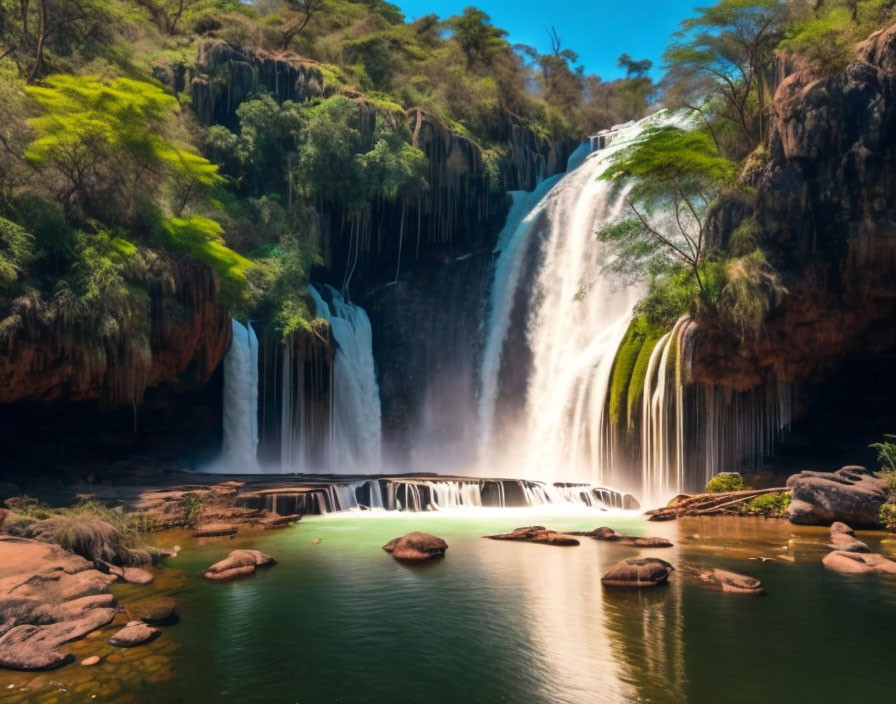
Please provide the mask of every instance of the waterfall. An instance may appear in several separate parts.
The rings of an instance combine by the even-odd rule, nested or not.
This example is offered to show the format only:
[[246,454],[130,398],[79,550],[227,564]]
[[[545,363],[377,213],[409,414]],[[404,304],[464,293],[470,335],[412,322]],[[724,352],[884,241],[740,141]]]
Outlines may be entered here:
[[[601,273],[609,252],[594,233],[623,214],[627,190],[598,179],[620,149],[636,138],[648,124],[688,126],[689,115],[660,113],[600,135],[601,150],[585,157],[578,151],[564,175],[542,182],[533,193],[515,193],[508,220],[499,237],[479,378],[480,472],[501,466],[511,475],[549,480],[522,487],[528,505],[566,500],[586,502],[600,496],[582,488],[597,482],[629,489],[654,506],[680,492],[701,490],[709,478],[718,472],[752,466],[769,457],[791,418],[791,387],[771,373],[760,387],[741,392],[688,382],[688,372],[696,344],[694,324],[684,317],[651,349],[640,400],[640,417],[631,418],[631,426],[620,430],[609,419],[609,391],[617,356],[643,289]],[[522,359],[526,366],[524,375],[512,366]],[[524,320],[524,339],[515,329]],[[519,316],[519,305],[526,305],[525,316]]]
[[255,473],[260,471],[256,455],[258,443],[258,340],[251,324],[244,325],[232,319],[232,342],[224,361],[223,436],[222,455],[216,470],[228,473]]
[[[607,251],[594,235],[601,226],[619,217],[625,198],[607,182],[598,179],[619,147],[613,145],[633,139],[644,127],[640,123],[620,131],[607,149],[586,157],[577,153],[565,175],[543,182],[534,193],[515,196],[513,210],[500,237],[484,351],[481,364],[479,413],[484,466],[499,461],[490,447],[512,445],[517,451],[505,454],[504,461],[524,476],[579,482],[604,482],[610,475],[608,438],[603,417],[608,386],[617,348],[625,334],[641,290],[600,275]],[[532,358],[520,417],[510,424],[515,430],[498,438],[499,421],[496,409],[512,307],[520,285],[524,261],[532,247],[537,247],[538,265],[531,285],[526,340]]]
[[309,292],[315,303],[317,315],[328,320],[337,347],[333,364],[328,463],[330,472],[342,474],[349,473],[375,473],[381,466],[381,412],[379,391],[372,351],[372,332],[368,316],[362,308],[344,300],[341,294],[330,286],[319,288],[311,285]]

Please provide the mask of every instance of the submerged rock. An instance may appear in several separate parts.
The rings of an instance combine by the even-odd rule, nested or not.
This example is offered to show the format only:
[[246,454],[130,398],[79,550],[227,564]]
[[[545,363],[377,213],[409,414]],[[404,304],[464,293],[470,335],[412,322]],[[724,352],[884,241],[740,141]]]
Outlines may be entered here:
[[499,534],[486,536],[487,538],[495,540],[509,540],[561,546],[576,546],[580,544],[579,540],[570,535],[547,529],[542,526],[528,526],[514,529],[511,533]]
[[132,647],[146,643],[154,639],[160,635],[161,631],[140,621],[132,621],[109,638],[109,643],[114,646],[119,647]]
[[835,551],[828,554],[823,560],[823,565],[830,570],[848,574],[861,574],[873,572],[891,574],[896,574],[896,563],[878,554],[871,554],[841,551]]
[[669,575],[674,571],[674,567],[663,560],[655,558],[640,558],[624,560],[618,563],[602,577],[601,582],[605,587],[624,588],[639,588],[654,587],[667,583]]
[[761,595],[765,593],[761,585],[760,580],[752,577],[729,571],[720,569],[714,569],[700,573],[699,578],[706,584],[727,593],[753,595]]
[[126,611],[129,617],[134,620],[148,622],[166,622],[170,620],[175,616],[176,610],[176,602],[171,597],[159,596],[138,601],[126,606]]
[[236,535],[238,531],[237,526],[231,524],[221,523],[213,523],[200,526],[193,531],[192,536],[198,538],[221,537],[231,537]]
[[100,660],[99,656],[94,655],[86,658],[81,661],[81,666],[89,667],[94,665],[99,664]]
[[225,581],[253,574],[258,567],[272,566],[276,564],[276,559],[257,550],[243,549],[233,550],[225,559],[214,564],[205,571],[204,577],[212,581]]
[[831,473],[807,471],[791,476],[786,483],[792,493],[792,500],[788,510],[788,516],[791,522],[799,524],[829,525],[833,522],[843,522],[853,525],[874,527],[878,525],[880,507],[886,500],[885,482],[863,467],[849,466]]
[[442,539],[427,533],[419,532],[413,532],[392,540],[383,546],[383,550],[391,554],[394,559],[402,561],[417,562],[424,561],[435,558],[443,557],[448,547],[447,543]]

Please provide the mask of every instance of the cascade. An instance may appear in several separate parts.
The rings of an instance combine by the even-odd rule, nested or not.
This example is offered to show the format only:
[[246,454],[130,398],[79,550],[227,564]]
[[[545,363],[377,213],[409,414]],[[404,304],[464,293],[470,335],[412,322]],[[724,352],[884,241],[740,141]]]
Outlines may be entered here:
[[379,391],[372,351],[372,333],[368,316],[362,308],[344,300],[341,294],[330,286],[319,288],[310,285],[309,292],[315,303],[317,315],[328,320],[337,347],[333,362],[329,446],[327,455],[328,471],[335,473],[374,473],[381,467],[381,415]]
[[[499,238],[479,378],[480,466],[491,472],[499,464],[511,475],[550,480],[544,484],[532,482],[521,488],[528,504],[599,500],[601,496],[579,487],[596,483],[628,488],[652,506],[682,492],[700,490],[714,473],[756,465],[770,456],[781,433],[790,425],[791,386],[771,374],[759,388],[743,392],[686,383],[697,336],[688,318],[682,318],[651,350],[643,387],[640,417],[633,418],[631,433],[622,433],[609,422],[609,393],[614,364],[643,289],[600,273],[608,253],[594,232],[623,215],[626,192],[598,179],[617,152],[652,124],[687,126],[689,115],[661,113],[600,135],[600,151],[583,157],[578,151],[565,174],[545,181],[531,194],[513,193],[513,206]],[[509,345],[519,291],[526,295],[525,351]],[[509,391],[504,369],[511,355],[529,357],[525,380]],[[514,416],[508,419],[499,402],[503,394],[518,392],[508,407]],[[529,281],[523,273],[534,252],[537,263]]]
[[223,436],[222,455],[215,470],[228,473],[254,473],[260,471],[256,455],[258,440],[258,340],[251,324],[244,325],[232,319],[232,342],[224,361]]
[[[603,482],[611,477],[608,441],[603,420],[607,390],[616,350],[625,333],[640,290],[600,274],[607,252],[594,233],[604,224],[618,217],[624,205],[624,193],[617,193],[608,182],[597,180],[619,147],[643,130],[643,122],[623,129],[608,141],[607,149],[584,157],[577,151],[566,174],[544,182],[532,194],[516,195],[509,219],[500,237],[480,378],[479,414],[483,465],[503,460],[524,476],[583,482]],[[538,264],[531,287],[526,339],[532,359],[522,411],[514,423],[498,423],[496,408],[513,301],[520,286],[525,257],[532,247],[538,247]],[[518,452],[495,458],[493,449],[498,445],[516,447]]]

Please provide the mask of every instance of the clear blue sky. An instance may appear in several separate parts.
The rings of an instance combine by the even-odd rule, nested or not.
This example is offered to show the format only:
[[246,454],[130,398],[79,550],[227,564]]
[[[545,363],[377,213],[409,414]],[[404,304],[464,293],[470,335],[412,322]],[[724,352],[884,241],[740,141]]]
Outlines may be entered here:
[[604,0],[511,0],[390,0],[400,7],[409,21],[433,12],[443,18],[461,13],[464,7],[475,5],[490,15],[495,25],[509,32],[509,42],[533,45],[543,53],[550,48],[546,27],[555,26],[566,48],[574,49],[588,73],[596,73],[606,80],[620,77],[623,73],[614,65],[619,55],[626,52],[636,59],[650,58],[656,64],[652,75],[657,76],[661,56],[679,21],[691,15],[693,7],[713,4],[712,0]]

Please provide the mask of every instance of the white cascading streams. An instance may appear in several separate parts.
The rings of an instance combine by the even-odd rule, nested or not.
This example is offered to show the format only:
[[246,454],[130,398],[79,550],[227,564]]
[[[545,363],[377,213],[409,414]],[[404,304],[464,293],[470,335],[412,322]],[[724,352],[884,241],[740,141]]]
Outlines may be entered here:
[[328,320],[337,347],[334,359],[332,377],[331,433],[328,456],[329,471],[335,473],[376,473],[381,468],[381,407],[372,349],[372,334],[370,322],[366,313],[362,308],[346,301],[339,292],[331,287],[325,287],[330,302],[325,300],[320,290],[311,285],[309,292],[315,303],[317,315]]
[[[483,464],[490,467],[498,460],[488,448],[495,446],[495,406],[501,366],[513,302],[525,258],[533,236],[540,248],[538,269],[533,284],[527,336],[533,360],[526,395],[526,408],[515,438],[503,438],[504,459],[517,475],[563,481],[600,482],[607,480],[610,462],[604,410],[612,366],[617,349],[627,329],[640,290],[600,274],[607,251],[594,234],[603,225],[619,217],[624,206],[624,195],[598,177],[611,164],[611,156],[643,129],[643,122],[618,130],[608,148],[587,157],[560,179],[549,181],[527,198],[517,197],[518,210],[502,234],[480,376],[481,391],[479,411],[482,430]],[[506,446],[513,446],[518,451],[506,452]]]
[[256,473],[260,471],[256,455],[258,443],[258,361],[259,343],[251,324],[244,325],[233,319],[232,324],[232,342],[224,361],[223,438],[222,456],[215,470],[228,473]]

